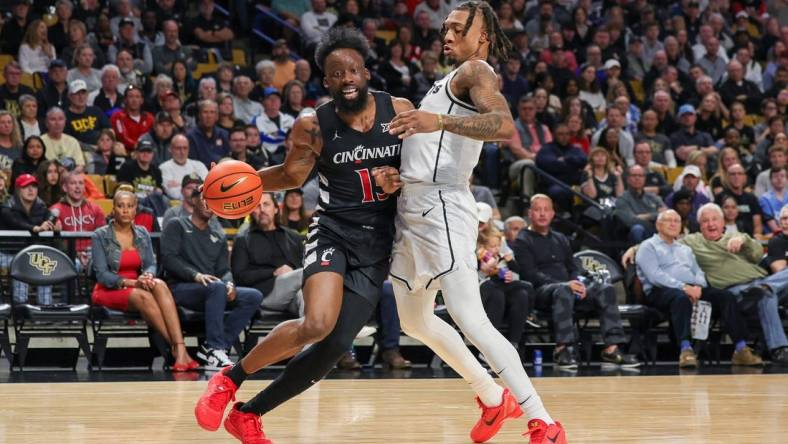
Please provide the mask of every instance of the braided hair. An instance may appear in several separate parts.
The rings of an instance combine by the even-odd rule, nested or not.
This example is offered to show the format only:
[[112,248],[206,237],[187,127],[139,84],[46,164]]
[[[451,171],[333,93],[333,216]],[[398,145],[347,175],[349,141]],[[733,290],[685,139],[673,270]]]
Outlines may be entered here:
[[490,43],[490,54],[500,61],[504,61],[508,60],[513,45],[500,26],[497,16],[495,12],[488,2],[484,1],[473,1],[462,2],[455,10],[465,10],[469,11],[469,15],[463,30],[463,36],[467,35],[468,32],[473,23],[477,11],[482,13],[484,23],[484,27],[487,32]]

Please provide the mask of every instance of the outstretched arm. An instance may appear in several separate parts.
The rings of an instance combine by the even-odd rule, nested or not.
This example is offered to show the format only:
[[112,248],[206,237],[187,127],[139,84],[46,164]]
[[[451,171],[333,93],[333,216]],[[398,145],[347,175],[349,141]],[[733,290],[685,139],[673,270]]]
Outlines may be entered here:
[[392,121],[390,133],[405,138],[417,133],[426,133],[443,130],[482,141],[498,141],[509,140],[515,130],[514,123],[506,100],[500,92],[497,77],[487,64],[479,60],[474,60],[465,63],[454,78],[452,88],[456,91],[467,92],[473,104],[477,107],[479,114],[471,116],[452,116],[436,114],[420,110],[416,110],[400,113]]
[[290,136],[293,142],[291,148],[282,164],[262,169],[258,173],[265,191],[278,191],[301,187],[308,177],[315,165],[319,154],[322,149],[322,136],[316,115],[307,115],[297,120],[294,125]]

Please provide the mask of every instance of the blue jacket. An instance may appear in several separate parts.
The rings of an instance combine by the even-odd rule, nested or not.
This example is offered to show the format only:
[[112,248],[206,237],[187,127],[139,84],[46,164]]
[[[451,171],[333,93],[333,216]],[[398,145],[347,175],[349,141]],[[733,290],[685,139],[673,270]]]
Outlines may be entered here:
[[556,177],[560,180],[570,185],[580,185],[583,169],[588,161],[587,157],[579,147],[572,145],[568,145],[564,147],[559,146],[556,142],[552,142],[541,147],[536,157],[536,162],[537,167]]
[[198,125],[186,132],[187,139],[189,140],[189,158],[203,162],[208,169],[213,161],[217,163],[224,157],[229,156],[229,140],[227,131],[215,125],[210,139]]
[[[118,274],[121,254],[121,247],[116,238],[112,223],[96,229],[92,238],[92,269],[96,276],[97,281],[105,287],[113,289],[120,288],[122,279]],[[147,231],[142,227],[133,225],[134,237],[134,246],[142,258],[142,268],[141,273],[149,273],[156,274],[156,259],[153,251],[151,239]]]

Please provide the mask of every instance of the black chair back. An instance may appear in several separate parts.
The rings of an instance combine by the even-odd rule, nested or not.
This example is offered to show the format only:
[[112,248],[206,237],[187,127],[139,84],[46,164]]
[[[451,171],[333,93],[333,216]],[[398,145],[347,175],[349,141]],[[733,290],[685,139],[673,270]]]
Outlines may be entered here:
[[574,258],[578,261],[587,275],[595,279],[606,279],[607,283],[614,284],[624,279],[624,273],[618,263],[604,253],[594,250],[585,250],[574,253]]
[[77,278],[78,274],[75,264],[65,253],[52,247],[43,245],[32,245],[18,252],[12,260],[10,268],[10,274],[12,278],[31,285],[58,285]]

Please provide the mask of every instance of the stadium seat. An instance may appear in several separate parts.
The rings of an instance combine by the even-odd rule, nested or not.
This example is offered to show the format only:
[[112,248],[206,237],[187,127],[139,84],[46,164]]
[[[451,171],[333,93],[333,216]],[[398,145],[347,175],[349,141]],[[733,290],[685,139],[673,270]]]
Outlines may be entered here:
[[250,324],[246,329],[244,335],[245,339],[243,347],[244,354],[248,353],[259,341],[260,338],[264,337],[280,323],[292,319],[298,318],[292,314],[264,309],[260,308],[253,318]]
[[239,66],[244,67],[247,65],[246,59],[246,55],[243,49],[237,48],[232,49],[232,63]]
[[218,64],[214,63],[213,64],[207,63],[198,63],[196,69],[192,72],[192,76],[195,80],[199,80],[203,75],[215,73],[218,69]]
[[93,202],[100,207],[106,216],[109,216],[112,211],[113,205],[113,201],[110,199],[98,199]]
[[[79,293],[78,274],[75,264],[66,254],[52,247],[43,245],[32,245],[15,254],[10,266],[10,277],[30,285],[62,287],[61,302],[53,305],[42,305],[27,303],[13,303],[12,307],[16,342],[14,350],[15,363],[20,370],[24,369],[30,339],[34,337],[63,338],[68,337],[75,338],[86,357],[91,356],[87,333],[87,324],[89,312],[89,305],[82,303],[85,299]],[[73,368],[77,368],[75,358]],[[75,288],[72,293],[69,287]]]
[[100,175],[91,174],[87,174],[86,176],[97,188],[100,191],[106,195],[104,177]]
[[0,54],[0,77],[2,77],[1,73],[7,64],[15,60],[14,56],[10,54]]
[[103,175],[104,184],[103,189],[106,197],[111,198],[114,194],[114,192],[117,187],[116,175]]
[[5,354],[6,358],[9,362],[9,366],[13,365],[13,355],[10,342],[9,327],[9,321],[11,318],[11,305],[9,304],[0,302],[0,322],[2,322],[2,326],[0,328],[0,353]]
[[[95,365],[100,371],[103,367],[109,338],[149,338],[152,345],[162,357],[169,358],[168,346],[162,337],[150,330],[138,312],[125,312],[91,304],[90,317],[94,340],[91,357],[91,366]],[[151,359],[149,366],[153,363]]]
[[683,167],[671,167],[673,168],[668,168],[667,171],[666,180],[668,184],[673,184],[678,177],[680,176],[683,171]]

